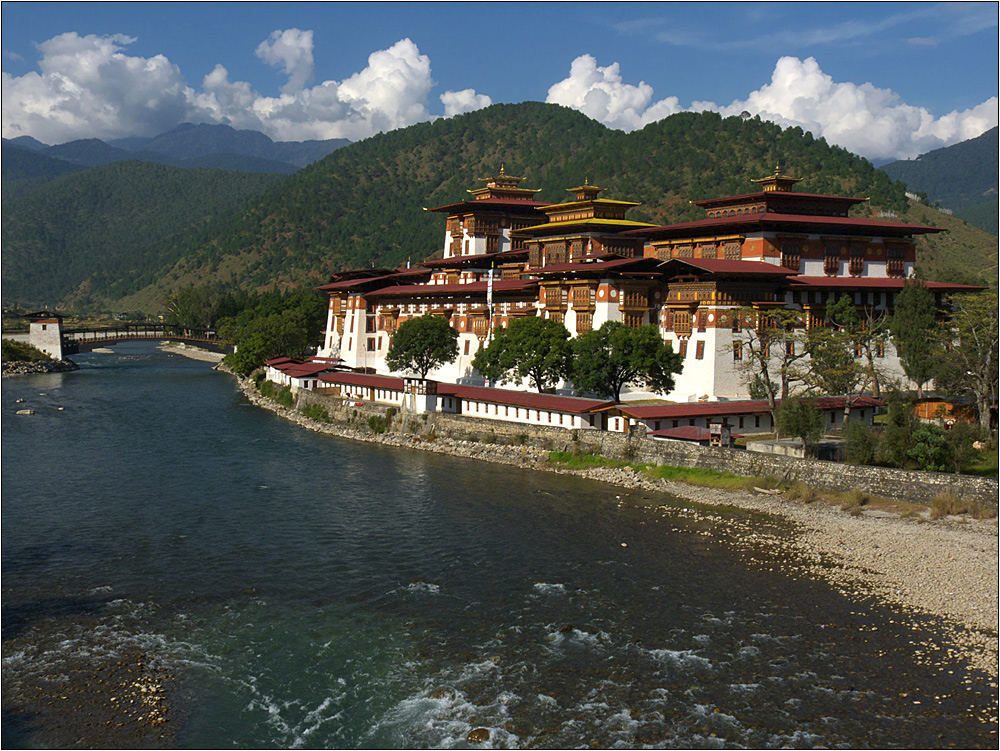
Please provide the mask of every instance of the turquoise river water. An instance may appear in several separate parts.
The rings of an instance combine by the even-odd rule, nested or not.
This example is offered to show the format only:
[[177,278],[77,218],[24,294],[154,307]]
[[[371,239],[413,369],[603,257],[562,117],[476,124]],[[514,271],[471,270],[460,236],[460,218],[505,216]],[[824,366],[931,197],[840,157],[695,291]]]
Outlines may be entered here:
[[[726,535],[693,534],[701,524],[749,527],[781,537],[795,531],[774,519],[715,508],[708,523],[677,498],[625,492],[601,483],[432,454],[351,442],[302,430],[244,400],[233,379],[202,363],[138,343],[79,357],[79,372],[4,379],[2,395],[2,517],[4,748],[86,744],[98,722],[58,711],[58,700],[89,693],[95,663],[137,654],[165,678],[170,732],[161,743],[183,748],[339,747],[797,747],[995,747],[996,728],[979,720],[991,701],[974,674],[958,661],[920,659],[915,644],[936,642],[934,620],[902,614],[868,599],[845,597],[782,557],[726,543]],[[490,731],[482,744],[466,739],[476,727]]]

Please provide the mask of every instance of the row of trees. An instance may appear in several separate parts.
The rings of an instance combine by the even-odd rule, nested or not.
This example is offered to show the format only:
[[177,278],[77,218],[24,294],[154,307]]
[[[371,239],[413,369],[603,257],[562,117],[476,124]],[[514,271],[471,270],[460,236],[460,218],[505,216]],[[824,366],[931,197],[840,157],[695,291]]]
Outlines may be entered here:
[[772,416],[777,420],[777,402],[789,398],[796,390],[817,394],[846,395],[845,415],[858,395],[867,391],[880,398],[888,386],[894,386],[892,375],[885,370],[880,356],[890,341],[897,351],[904,373],[917,386],[918,396],[932,379],[938,392],[959,399],[970,399],[976,403],[982,429],[989,429],[990,407],[996,403],[998,374],[998,298],[995,290],[949,297],[947,311],[939,311],[932,293],[919,280],[906,284],[898,296],[892,316],[871,306],[858,307],[846,294],[826,308],[826,325],[803,328],[802,312],[791,310],[760,311],[743,308],[737,314],[746,327],[733,346],[739,350],[738,370],[755,398],[767,399]]
[[325,322],[326,301],[324,295],[312,290],[254,293],[242,291],[226,291],[216,286],[184,288],[167,298],[166,322],[172,324],[216,328],[218,338],[234,342],[236,351],[226,357],[226,363],[238,374],[246,376],[268,359],[279,356],[303,356],[311,344],[320,339]]
[[[497,331],[487,346],[477,351],[472,364],[483,377],[494,383],[519,383],[527,379],[538,392],[550,391],[561,381],[571,381],[579,393],[590,392],[619,402],[621,390],[627,385],[642,386],[665,393],[674,389],[673,376],[682,370],[682,358],[664,343],[656,326],[630,328],[618,322],[606,322],[600,329],[583,334],[572,340],[563,324],[539,316],[512,319],[508,326]],[[387,365],[393,370],[414,372],[424,379],[430,370],[454,360],[458,356],[457,333],[444,318],[430,314],[403,322],[394,336],[386,358]]]

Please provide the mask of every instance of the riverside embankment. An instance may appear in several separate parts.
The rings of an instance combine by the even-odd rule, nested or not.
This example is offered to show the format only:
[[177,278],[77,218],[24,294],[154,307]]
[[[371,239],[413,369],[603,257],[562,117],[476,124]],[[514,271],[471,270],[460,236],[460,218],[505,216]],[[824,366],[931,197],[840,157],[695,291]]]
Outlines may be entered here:
[[[876,597],[882,602],[940,617],[945,621],[944,634],[971,664],[987,672],[995,688],[998,674],[998,528],[996,519],[979,520],[951,517],[931,521],[927,507],[897,505],[897,510],[855,509],[852,514],[821,498],[808,503],[769,493],[723,490],[651,478],[629,467],[598,467],[574,471],[550,462],[548,449],[534,446],[502,444],[399,432],[374,433],[362,418],[349,423],[317,421],[262,396],[251,379],[239,379],[240,388],[250,401],[308,429],[355,440],[445,454],[563,474],[572,474],[617,485],[647,501],[646,493],[663,492],[694,502],[691,513],[716,522],[702,533],[729,541],[733,545],[769,545],[776,560],[788,555],[807,562],[806,575],[822,578],[847,594]],[[730,507],[779,515],[795,523],[800,533],[792,538],[770,537],[751,527],[733,528],[733,520],[715,512],[712,507]],[[932,662],[943,657],[937,643],[919,644],[918,652]],[[649,496],[648,511],[656,515],[658,506],[654,496]],[[748,559],[748,565],[760,565],[762,561]]]

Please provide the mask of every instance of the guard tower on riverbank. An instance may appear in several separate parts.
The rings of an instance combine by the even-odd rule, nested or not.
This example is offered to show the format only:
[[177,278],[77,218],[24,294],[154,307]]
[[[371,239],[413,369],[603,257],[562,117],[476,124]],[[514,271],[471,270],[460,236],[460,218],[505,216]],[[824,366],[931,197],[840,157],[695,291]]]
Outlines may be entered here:
[[63,316],[49,311],[39,311],[25,316],[29,323],[29,344],[57,360],[63,360]]

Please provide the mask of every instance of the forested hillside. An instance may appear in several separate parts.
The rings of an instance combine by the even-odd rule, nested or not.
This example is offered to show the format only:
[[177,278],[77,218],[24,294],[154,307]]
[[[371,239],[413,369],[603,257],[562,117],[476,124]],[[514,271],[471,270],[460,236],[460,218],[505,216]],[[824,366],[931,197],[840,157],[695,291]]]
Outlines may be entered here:
[[[795,128],[787,129],[753,118],[724,118],[712,113],[681,113],[628,134],[610,129],[574,110],[542,103],[503,105],[382,134],[345,147],[289,177],[274,190],[237,206],[254,192],[248,186],[229,205],[206,207],[210,190],[193,196],[180,187],[135,193],[153,201],[155,208],[92,203],[104,189],[99,179],[69,196],[54,198],[48,208],[4,207],[4,298],[11,278],[24,289],[46,289],[60,300],[115,300],[122,309],[160,310],[164,297],[179,288],[206,283],[257,290],[316,284],[338,269],[368,265],[390,266],[423,259],[441,250],[445,217],[421,209],[460,201],[504,163],[507,173],[526,176],[523,186],[541,189],[540,199],[556,202],[570,199],[566,189],[586,181],[606,188],[605,197],[643,202],[629,218],[664,223],[704,217],[689,201],[757,190],[751,180],[771,174],[779,161],[783,171],[804,178],[800,190],[871,198],[857,210],[864,213],[895,212],[903,221],[939,225],[937,212],[910,215],[904,187],[865,160]],[[960,272],[965,280],[983,273],[982,261],[996,269],[996,240],[975,229],[958,244],[947,237],[935,240],[929,274]],[[18,258],[61,253],[67,263],[58,283],[24,278],[27,268],[8,266],[8,250],[13,247]],[[140,254],[122,249],[122,237],[100,240],[100,225],[125,227],[123,215],[149,217],[143,233],[148,244]],[[184,215],[199,229],[195,236],[180,233]],[[178,222],[163,228],[159,214],[168,214]],[[87,244],[66,239],[75,233],[89,236]],[[110,212],[102,219],[84,216],[97,209]],[[65,191],[78,175],[58,179]],[[8,241],[8,222],[12,213],[18,218]],[[136,263],[117,268],[134,255]]]
[[471,114],[382,134],[342,149],[296,174],[277,192],[232,221],[212,242],[193,244],[163,285],[167,288],[205,278],[257,287],[322,279],[333,270],[362,265],[390,266],[431,256],[442,245],[443,217],[420,209],[458,201],[504,163],[508,173],[527,176],[524,185],[541,189],[541,200],[567,201],[566,189],[586,180],[606,188],[606,197],[643,201],[630,217],[662,223],[704,216],[689,200],[756,190],[750,180],[772,173],[778,161],[787,172],[810,177],[803,190],[872,196],[872,203],[903,213],[907,208],[904,189],[866,161],[797,129],[787,129],[755,119],[723,118],[711,113],[676,115],[632,133],[611,130],[576,111],[555,105],[529,103],[493,106]]
[[214,234],[213,222],[246,206],[249,199],[280,183],[279,176],[177,168],[141,162],[120,162],[59,177],[26,195],[4,202],[2,225],[2,269],[4,301],[43,305],[113,301],[155,282],[164,271],[176,263],[187,239],[198,233]]
[[976,138],[924,154],[913,160],[901,160],[881,167],[893,179],[904,181],[911,190],[924,193],[930,201],[954,211],[954,215],[993,234],[997,234],[999,188],[998,165],[1000,161],[1000,130],[996,127]]

